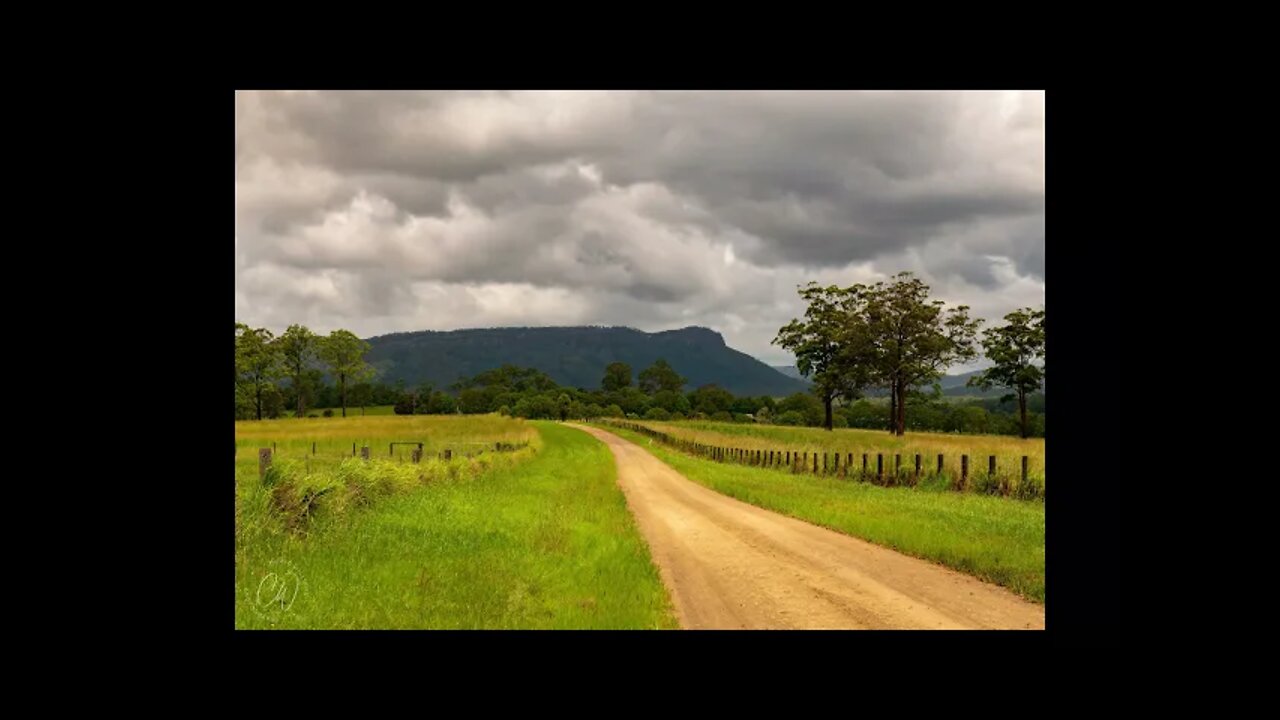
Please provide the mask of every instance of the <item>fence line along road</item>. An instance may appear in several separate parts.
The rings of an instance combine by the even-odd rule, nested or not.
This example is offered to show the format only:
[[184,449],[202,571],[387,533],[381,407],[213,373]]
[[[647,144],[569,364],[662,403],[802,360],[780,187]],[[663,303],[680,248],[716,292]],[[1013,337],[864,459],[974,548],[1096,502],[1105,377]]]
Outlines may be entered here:
[[[712,445],[676,436],[636,423],[600,419],[601,424],[636,432],[682,452],[719,462],[790,471],[794,474],[810,474],[853,479],[878,485],[914,487],[924,478],[943,476],[944,453],[937,454],[935,471],[929,474],[922,466],[922,454],[914,453],[913,471],[903,468],[901,453],[894,453],[892,469],[886,475],[884,452],[875,452],[875,472],[869,470],[869,453],[861,453],[861,471],[853,471],[855,452],[804,452],[788,450],[768,450]],[[962,492],[972,488],[991,494],[1029,499],[1045,497],[1043,486],[1029,480],[1029,456],[1021,455],[1020,481],[1015,485],[1011,474],[998,472],[996,455],[989,455],[987,473],[981,488],[974,487],[969,471],[969,454],[961,454],[961,475],[950,480],[949,489]],[[818,455],[822,456],[820,469]]]

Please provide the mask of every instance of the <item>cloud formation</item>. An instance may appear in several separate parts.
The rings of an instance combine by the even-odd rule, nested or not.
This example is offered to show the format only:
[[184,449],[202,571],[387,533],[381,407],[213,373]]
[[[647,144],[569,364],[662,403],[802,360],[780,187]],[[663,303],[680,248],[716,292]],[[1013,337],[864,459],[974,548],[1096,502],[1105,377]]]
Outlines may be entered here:
[[1044,303],[1044,93],[1031,92],[450,92],[241,92],[236,94],[236,314],[241,321],[278,330],[297,321],[323,332],[343,326],[365,337],[395,331],[512,325],[627,325],[651,331],[697,324],[719,330],[730,345],[777,365],[790,359],[770,342],[781,325],[804,311],[795,287],[811,279],[842,284],[878,280],[904,269],[916,272],[946,301],[967,304],[991,322],[1017,307]]

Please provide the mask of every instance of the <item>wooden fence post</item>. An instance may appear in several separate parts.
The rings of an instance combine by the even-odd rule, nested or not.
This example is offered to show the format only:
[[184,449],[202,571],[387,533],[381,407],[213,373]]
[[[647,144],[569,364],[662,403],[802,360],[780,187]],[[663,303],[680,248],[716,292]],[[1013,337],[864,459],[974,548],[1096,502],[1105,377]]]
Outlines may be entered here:
[[883,482],[883,453],[877,453],[877,483]]
[[259,470],[260,478],[265,477],[267,470],[272,464],[272,450],[268,448],[259,448]]
[[818,473],[818,455],[815,451],[813,458],[813,473],[816,474]]
[[412,456],[412,462],[416,464],[420,462],[422,454],[422,448],[416,448],[412,450],[411,458]]
[[967,454],[962,454],[961,473],[959,486],[959,490],[963,491],[967,485],[968,473],[968,466],[969,466]]
[[352,449],[352,457],[356,457],[356,443],[353,442]]
[[366,461],[370,459],[370,448],[367,446],[362,446],[360,452],[361,458]]
[[915,456],[915,470],[914,472],[917,483],[921,472],[921,456],[918,452]]
[[1028,456],[1024,455],[1021,459],[1021,483],[1024,487],[1028,481]]
[[444,449],[444,459],[447,461],[451,460],[452,456],[452,449]]
[[316,442],[314,441],[313,440],[312,455],[315,455],[316,453]]
[[941,475],[943,471],[944,455],[940,453],[937,457],[937,469],[936,474]]
[[862,474],[860,480],[865,481],[868,471],[868,454],[863,452],[862,457]]
[[901,454],[895,453],[894,472],[894,477],[895,483],[900,472]]

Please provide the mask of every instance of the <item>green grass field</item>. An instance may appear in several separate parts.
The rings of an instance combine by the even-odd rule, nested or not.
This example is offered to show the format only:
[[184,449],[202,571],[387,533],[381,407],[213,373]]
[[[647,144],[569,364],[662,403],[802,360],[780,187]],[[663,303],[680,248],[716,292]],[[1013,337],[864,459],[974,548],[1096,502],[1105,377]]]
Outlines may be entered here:
[[714,446],[808,453],[842,453],[842,464],[848,452],[854,454],[856,463],[860,465],[862,453],[870,453],[869,464],[874,469],[876,452],[883,454],[886,468],[891,467],[894,454],[901,454],[904,468],[914,463],[914,454],[922,454],[922,469],[932,472],[936,467],[937,454],[944,454],[944,473],[952,477],[960,476],[961,455],[968,454],[971,476],[987,471],[989,455],[997,456],[997,473],[1020,474],[1021,456],[1028,455],[1029,477],[1043,486],[1045,469],[1045,442],[1043,438],[1021,438],[997,435],[967,435],[942,433],[910,432],[900,438],[885,431],[861,429],[836,429],[829,431],[820,428],[796,427],[763,424],[696,421],[665,422],[628,420],[682,438]]
[[[836,478],[789,473],[734,464],[723,464],[678,452],[637,433],[599,423],[598,427],[637,443],[694,482],[737,499],[951,567],[1008,588],[1029,599],[1043,604],[1045,589],[1045,504],[963,493],[955,493],[924,485],[917,488],[888,488]],[[811,432],[793,428],[733,426],[757,432],[703,434],[703,438],[722,436],[741,441],[778,436],[807,441]],[[684,423],[644,423],[674,432]],[[920,441],[908,434],[907,443]],[[885,442],[894,440],[883,432]]]
[[[618,487],[612,456],[606,447],[583,432],[550,424],[487,416],[403,416],[237,423],[237,448],[257,448],[274,440],[281,451],[277,484],[266,489],[258,479],[256,451],[237,453],[236,626],[242,628],[672,628],[677,626],[667,596]],[[349,459],[352,438],[383,450],[392,439],[422,440],[432,449],[481,440],[532,441],[527,449],[411,464],[388,457],[367,462]],[[296,515],[300,500],[327,483],[338,489],[321,497],[321,511],[293,529],[280,519],[282,505]],[[326,468],[305,472],[312,440],[320,453],[334,456]],[[289,502],[275,501],[285,487]]]

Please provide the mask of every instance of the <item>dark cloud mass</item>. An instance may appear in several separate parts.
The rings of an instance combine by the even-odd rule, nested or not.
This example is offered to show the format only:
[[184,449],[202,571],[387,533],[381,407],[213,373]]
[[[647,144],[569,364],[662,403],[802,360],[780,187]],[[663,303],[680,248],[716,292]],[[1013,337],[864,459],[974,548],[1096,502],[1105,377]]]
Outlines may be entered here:
[[239,92],[236,96],[236,314],[242,321],[279,330],[297,321],[322,331],[344,326],[364,336],[396,331],[505,325],[620,324],[654,331],[696,324],[719,330],[730,345],[774,364],[789,361],[771,342],[779,326],[804,311],[794,290],[808,280],[841,284],[879,280],[902,270],[917,272],[948,302],[964,303],[989,320],[1044,299],[1044,93],[1033,92]]

